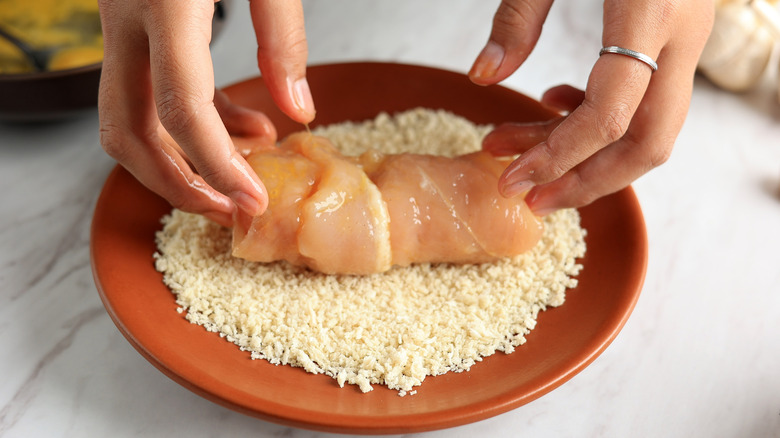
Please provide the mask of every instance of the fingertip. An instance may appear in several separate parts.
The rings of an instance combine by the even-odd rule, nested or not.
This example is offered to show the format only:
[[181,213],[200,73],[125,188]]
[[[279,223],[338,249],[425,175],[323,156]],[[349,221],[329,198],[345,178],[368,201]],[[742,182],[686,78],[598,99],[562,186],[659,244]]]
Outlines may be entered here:
[[505,198],[513,198],[527,192],[533,188],[533,182],[529,180],[512,182],[502,181],[499,182],[499,193]]
[[223,117],[223,121],[229,133],[234,136],[262,138],[267,140],[271,143],[275,143],[277,139],[277,132],[275,127],[268,117],[264,113],[244,107],[236,106],[234,110],[235,111],[231,117]]
[[559,209],[553,202],[549,199],[549,195],[545,200],[544,191],[545,193],[544,186],[538,186],[533,188],[526,194],[525,201],[532,213],[541,217],[545,216]]
[[257,216],[263,213],[267,206],[267,200],[263,203],[262,197],[254,196],[242,191],[235,191],[227,195],[232,199],[236,206],[249,216]]
[[258,45],[257,55],[258,65],[272,97],[281,111],[294,120],[301,123],[310,123],[314,118],[316,113],[309,85],[306,79],[306,61],[308,54],[308,47],[305,31],[303,9],[300,1],[253,0],[249,5]]
[[532,171],[529,172],[526,165],[523,160],[519,159],[514,161],[507,167],[499,178],[498,185],[499,193],[506,198],[512,198],[529,191],[533,188],[535,184],[531,179]]
[[535,146],[545,141],[548,137],[550,132],[562,122],[563,118],[548,121],[520,123],[506,123],[498,126],[483,139],[482,148],[495,156],[505,156],[523,154]]
[[570,113],[583,103],[585,96],[585,92],[575,87],[566,84],[562,84],[551,88],[545,91],[540,100],[543,106],[547,107],[561,113]]
[[258,54],[259,67],[265,83],[274,101],[282,112],[293,120],[300,123],[309,123],[313,121],[316,115],[314,101],[308,81],[305,75],[305,67],[299,70],[288,66],[283,66],[278,63],[265,59],[265,55],[259,49]]
[[505,140],[505,136],[502,131],[501,126],[499,126],[484,137],[482,141],[482,150],[486,151],[495,156],[504,156],[513,155],[511,146],[507,145]]
[[583,182],[580,175],[578,177],[579,170],[575,169],[558,179],[545,184],[540,184],[529,191],[525,199],[527,204],[533,213],[538,216],[545,216],[560,210],[570,208],[577,208],[588,204],[597,198],[593,192],[596,189],[591,185]]
[[498,82],[501,78],[496,77],[506,55],[506,51],[501,45],[491,39],[482,50],[469,71],[468,76],[472,82],[478,85],[489,85]]
[[544,216],[543,214],[539,214],[540,211],[543,212],[553,207],[549,206],[538,206],[540,187],[535,187],[529,191],[525,196],[525,202],[534,214],[538,216]]
[[312,95],[307,79],[304,77],[293,82],[291,88],[292,98],[296,108],[300,115],[300,119],[297,120],[305,123],[309,123],[314,119],[316,112]]
[[277,138],[277,132],[271,120],[262,112],[257,110],[233,103],[227,95],[222,90],[216,90],[214,100],[215,106],[226,128],[231,135],[245,137],[260,137],[269,139],[270,142],[275,142]]
[[237,188],[227,193],[228,197],[236,204],[236,206],[251,216],[257,216],[263,213],[267,209],[268,203],[268,196],[267,191],[255,172],[247,162],[241,156],[235,156],[232,160],[233,165],[244,177],[244,182],[236,186]]
[[245,234],[251,227],[253,220],[253,216],[246,214],[243,210],[239,209],[235,209],[232,219],[233,225],[237,229],[241,232]]
[[268,139],[271,143],[275,143],[278,137],[278,135],[275,127],[269,118],[263,113],[257,111],[246,109],[253,113],[254,124],[252,128],[254,131],[250,132],[257,135],[256,136]]
[[530,54],[539,38],[543,24],[547,16],[553,0],[540,0],[531,2],[523,0],[505,0],[500,3],[493,19],[493,24],[488,42],[478,56],[469,73],[469,77],[474,84],[483,85],[494,84],[509,77],[514,71],[522,65]]

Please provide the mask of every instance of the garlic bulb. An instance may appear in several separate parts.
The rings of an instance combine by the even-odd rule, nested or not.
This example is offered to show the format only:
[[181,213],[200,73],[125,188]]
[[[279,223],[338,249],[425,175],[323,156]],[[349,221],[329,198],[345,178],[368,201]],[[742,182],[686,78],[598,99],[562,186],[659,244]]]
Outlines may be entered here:
[[[773,34],[776,40],[780,41],[780,13],[775,6],[778,0],[771,0],[771,2],[765,1],[753,1],[751,4],[757,13],[763,20],[766,26]],[[777,97],[779,103],[780,101],[780,75],[778,78],[778,88]]]
[[777,11],[767,0],[716,0],[716,11],[712,32],[704,49],[698,64],[700,72],[717,85],[729,91],[745,91],[757,83],[763,74],[771,57],[775,42],[778,37],[775,33],[771,22],[762,15]]

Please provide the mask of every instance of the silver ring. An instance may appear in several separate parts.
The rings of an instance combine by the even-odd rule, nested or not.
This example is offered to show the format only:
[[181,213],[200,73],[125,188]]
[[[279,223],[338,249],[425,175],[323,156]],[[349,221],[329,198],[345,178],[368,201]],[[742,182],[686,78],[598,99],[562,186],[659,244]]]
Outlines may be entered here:
[[624,48],[616,46],[607,46],[609,47],[604,47],[600,50],[599,55],[600,56],[606,53],[618,54],[634,58],[646,64],[651,68],[653,72],[657,71],[658,67],[657,63],[649,56],[639,52]]

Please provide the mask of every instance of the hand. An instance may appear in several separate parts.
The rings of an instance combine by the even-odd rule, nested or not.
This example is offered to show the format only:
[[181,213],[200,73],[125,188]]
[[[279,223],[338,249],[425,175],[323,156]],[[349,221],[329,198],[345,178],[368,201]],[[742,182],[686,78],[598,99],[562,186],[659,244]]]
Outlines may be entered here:
[[[584,92],[568,87],[549,89],[542,102],[571,112],[567,117],[547,125],[503,125],[484,139],[483,147],[496,153],[522,155],[509,166],[499,180],[499,190],[506,196],[514,196],[527,191],[526,200],[535,214],[544,215],[560,208],[584,206],[600,197],[622,189],[644,173],[666,161],[682,126],[689,104],[696,65],[712,26],[713,4],[711,0],[664,1],[648,0],[627,1],[607,0],[604,5],[603,46],[620,46],[646,54],[657,61],[658,69],[654,74],[648,65],[627,56],[610,54],[599,57],[593,68]],[[503,0],[496,14],[489,42],[478,57],[469,75],[473,82],[484,85],[496,83],[506,78],[522,64],[537,42],[552,1]]]
[[[221,93],[215,93],[212,62],[209,51],[214,5],[213,0],[196,0],[122,1],[100,0],[100,4],[105,50],[99,97],[101,143],[104,149],[146,186],[168,200],[176,208],[202,214],[223,225],[230,226],[236,205],[251,215],[263,213],[268,203],[265,187],[235,148],[229,134],[260,137],[275,141],[276,131],[265,115],[233,104]],[[278,107],[296,121],[307,123],[314,118],[314,107],[305,76],[307,49],[300,0],[251,0],[250,7],[258,43],[258,63],[267,85]]]

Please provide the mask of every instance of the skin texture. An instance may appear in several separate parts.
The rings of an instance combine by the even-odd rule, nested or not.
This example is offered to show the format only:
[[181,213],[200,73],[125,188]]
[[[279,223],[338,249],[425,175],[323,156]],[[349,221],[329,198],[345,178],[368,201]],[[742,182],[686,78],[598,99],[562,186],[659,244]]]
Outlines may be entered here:
[[[223,225],[231,227],[237,207],[250,215],[262,214],[268,203],[266,189],[239,152],[230,136],[262,137],[270,144],[276,140],[276,131],[265,115],[232,104],[214,89],[213,67],[209,53],[213,0],[139,0],[135,1],[99,0],[104,35],[105,51],[99,101],[101,143],[105,150],[146,186],[168,200],[176,208],[202,214]],[[564,111],[567,116],[550,124],[500,126],[484,140],[484,148],[496,154],[523,155],[510,165],[498,181],[502,195],[512,197],[528,191],[526,200],[535,213],[543,215],[560,208],[582,206],[622,188],[668,158],[687,112],[696,64],[713,22],[712,0],[606,0],[604,6],[603,46],[616,45],[645,53],[658,62],[659,70],[653,75],[647,65],[628,57],[613,54],[600,57],[593,68],[585,92],[568,87],[554,87],[541,99],[544,104]],[[278,107],[294,120],[306,124],[314,119],[315,109],[305,76],[307,49],[301,0],[250,0],[249,6],[258,42],[258,66]],[[504,0],[496,12],[489,41],[468,74],[474,83],[487,86],[504,80],[524,62],[537,42],[553,0]]]
[[[528,191],[526,201],[536,214],[545,215],[560,208],[584,206],[601,197],[624,188],[637,178],[667,160],[688,110],[696,64],[711,29],[714,14],[712,0],[607,0],[604,4],[603,46],[617,45],[644,53],[657,61],[659,68],[655,73],[645,64],[632,58],[619,55],[602,55],[594,66],[584,92],[570,87],[553,87],[542,97],[542,103],[567,113],[565,117],[550,124],[501,125],[484,140],[483,148],[499,155],[523,154],[510,165],[499,180],[499,189],[503,195],[510,197]],[[504,0],[496,12],[489,42],[477,58],[469,74],[473,82],[483,85],[494,84],[506,78],[522,64],[536,44],[552,1]]]

